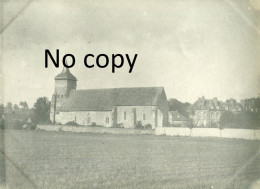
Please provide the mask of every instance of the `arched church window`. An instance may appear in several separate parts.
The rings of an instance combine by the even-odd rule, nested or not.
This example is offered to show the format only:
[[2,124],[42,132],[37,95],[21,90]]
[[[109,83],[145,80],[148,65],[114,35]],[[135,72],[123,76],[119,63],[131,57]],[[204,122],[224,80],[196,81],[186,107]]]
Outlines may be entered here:
[[126,120],[126,111],[124,111],[124,120]]
[[106,118],[106,123],[109,123],[109,117]]
[[57,98],[60,98],[60,96],[61,95],[57,94]]
[[63,94],[61,94],[61,98],[63,98]]

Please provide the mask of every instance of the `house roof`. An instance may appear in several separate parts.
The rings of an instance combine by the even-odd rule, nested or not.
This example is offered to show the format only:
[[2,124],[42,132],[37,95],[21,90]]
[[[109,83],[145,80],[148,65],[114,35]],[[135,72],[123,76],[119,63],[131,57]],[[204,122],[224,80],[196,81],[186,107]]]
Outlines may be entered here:
[[70,96],[61,106],[60,111],[105,111],[112,110],[116,106],[154,106],[158,104],[158,99],[160,95],[164,91],[163,87],[145,87],[143,88],[122,88],[100,89],[76,90],[71,91]]
[[232,102],[231,100],[227,100],[226,103],[223,103],[223,107],[227,110],[236,111],[241,111],[243,107],[242,106],[240,103],[238,103],[235,101]]
[[70,80],[77,81],[77,78],[72,74],[71,73],[69,69],[64,67],[61,73],[56,76],[55,79],[56,80]]
[[201,98],[200,98],[193,104],[187,109],[190,110],[225,110],[225,109],[222,102],[217,100],[216,98],[210,99],[206,99],[203,97]]
[[187,118],[183,115],[177,111],[169,111],[169,113],[170,113],[172,117],[172,121],[186,121],[189,119]]

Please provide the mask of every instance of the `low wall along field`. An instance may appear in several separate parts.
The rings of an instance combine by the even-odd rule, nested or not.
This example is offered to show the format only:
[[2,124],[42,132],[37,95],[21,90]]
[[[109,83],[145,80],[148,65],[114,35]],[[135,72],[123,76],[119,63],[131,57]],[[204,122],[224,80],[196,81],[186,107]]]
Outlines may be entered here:
[[160,128],[156,128],[155,131],[155,135],[159,135],[176,136],[182,136],[201,137],[212,137],[231,138],[239,139],[256,140],[260,140],[260,130],[242,129],[226,129],[220,130],[216,128],[191,128],[193,129],[187,128],[177,128],[164,127]]
[[207,137],[230,138],[238,139],[255,140],[260,140],[260,130],[240,129],[226,129],[220,130],[216,128],[191,128],[193,129],[188,128],[166,127],[157,128],[154,130],[142,130],[136,129],[116,128],[94,127],[86,126],[82,127],[59,125],[38,125],[37,128],[42,130],[51,131],[65,131],[83,133],[100,133],[123,134],[141,134],[158,135],[175,136],[179,136],[202,137]]

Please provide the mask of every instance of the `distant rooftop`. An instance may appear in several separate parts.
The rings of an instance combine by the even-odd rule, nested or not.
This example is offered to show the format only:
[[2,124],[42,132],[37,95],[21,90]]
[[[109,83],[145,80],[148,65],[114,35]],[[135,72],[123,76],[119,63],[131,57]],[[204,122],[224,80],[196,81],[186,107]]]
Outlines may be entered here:
[[204,95],[203,97],[199,98],[195,103],[190,106],[188,110],[225,110],[225,109],[222,102],[220,101],[215,97],[212,99],[205,99]]

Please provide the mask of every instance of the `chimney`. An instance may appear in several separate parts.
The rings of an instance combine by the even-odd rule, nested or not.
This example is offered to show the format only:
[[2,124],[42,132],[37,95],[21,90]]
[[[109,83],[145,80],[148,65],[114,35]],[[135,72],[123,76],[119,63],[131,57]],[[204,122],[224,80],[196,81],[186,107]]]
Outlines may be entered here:
[[214,97],[213,100],[214,104],[217,105],[218,101],[217,97]]
[[201,97],[202,100],[203,105],[205,101],[205,97],[203,95],[202,98]]

